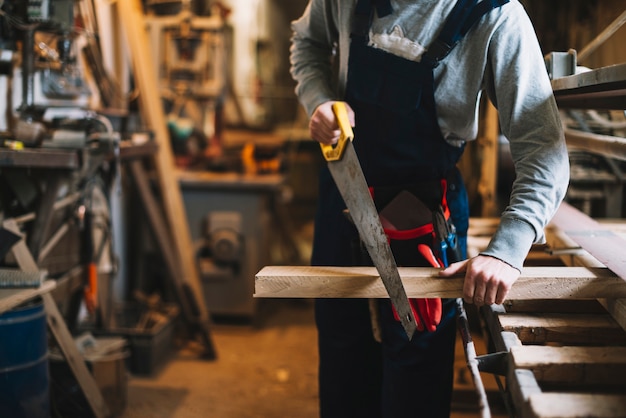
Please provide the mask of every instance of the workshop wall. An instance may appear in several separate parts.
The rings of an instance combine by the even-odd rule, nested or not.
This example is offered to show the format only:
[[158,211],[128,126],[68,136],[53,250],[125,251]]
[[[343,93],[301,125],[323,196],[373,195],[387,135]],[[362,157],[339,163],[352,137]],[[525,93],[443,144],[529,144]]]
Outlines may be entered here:
[[[237,125],[251,125],[255,127],[268,127],[293,121],[298,107],[294,91],[295,85],[289,73],[289,46],[291,35],[290,22],[298,17],[306,7],[307,0],[227,0],[222,2],[232,10],[229,20],[233,33],[230,68],[233,85],[232,96],[226,99],[225,116],[226,122]],[[235,100],[242,109],[243,122],[234,110]]]
[[[541,0],[521,0],[534,24],[542,49],[546,53],[554,51],[566,51],[571,48],[580,51],[626,10],[626,0],[563,0],[546,2]],[[616,32],[585,60],[581,64],[592,68],[596,68],[626,62],[626,51],[623,47],[623,41],[626,37],[626,26],[623,26]]]

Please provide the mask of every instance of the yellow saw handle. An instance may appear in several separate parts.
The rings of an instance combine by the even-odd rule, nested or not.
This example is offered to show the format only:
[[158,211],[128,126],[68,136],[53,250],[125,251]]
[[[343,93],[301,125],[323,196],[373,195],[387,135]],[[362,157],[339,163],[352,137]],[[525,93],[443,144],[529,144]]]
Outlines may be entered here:
[[343,155],[347,141],[352,141],[354,137],[353,131],[349,119],[346,104],[340,101],[333,103],[332,108],[334,114],[337,119],[340,130],[340,135],[336,144],[320,144],[324,158],[328,161],[337,161],[341,159]]

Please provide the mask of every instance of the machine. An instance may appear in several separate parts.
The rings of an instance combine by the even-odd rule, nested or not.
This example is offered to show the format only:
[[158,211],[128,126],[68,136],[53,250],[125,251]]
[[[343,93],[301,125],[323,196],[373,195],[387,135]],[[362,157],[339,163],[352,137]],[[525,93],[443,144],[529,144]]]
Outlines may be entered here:
[[283,178],[279,175],[268,175],[260,177],[250,176],[243,178],[222,173],[185,171],[180,171],[179,178],[187,220],[194,245],[196,262],[202,283],[206,304],[213,317],[251,319],[256,315],[257,304],[254,298],[254,277],[259,270],[270,262],[273,227],[272,211],[283,184]]
[[[27,147],[38,147],[46,139],[52,139],[59,126],[53,126],[53,122],[70,119],[75,120],[94,119],[91,109],[110,106],[117,89],[111,86],[112,81],[103,71],[95,32],[93,15],[86,3],[75,0],[0,0],[0,62],[0,73],[7,92],[5,100],[1,100],[0,111],[7,117],[2,127],[6,137]],[[81,131],[72,121],[70,131]],[[84,146],[85,137],[74,134],[68,136],[82,138]],[[67,129],[62,136],[67,139]],[[87,117],[84,112],[91,112]]]

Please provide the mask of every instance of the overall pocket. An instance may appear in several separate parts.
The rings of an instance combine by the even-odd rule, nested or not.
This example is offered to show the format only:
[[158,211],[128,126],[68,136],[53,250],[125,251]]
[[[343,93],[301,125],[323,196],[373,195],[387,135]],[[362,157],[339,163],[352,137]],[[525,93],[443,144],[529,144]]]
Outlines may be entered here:
[[350,50],[350,61],[348,71],[348,83],[347,87],[348,97],[372,105],[389,112],[404,115],[409,114],[419,108],[422,94],[423,71],[425,67],[419,63],[407,60],[387,52],[358,43],[352,43]]

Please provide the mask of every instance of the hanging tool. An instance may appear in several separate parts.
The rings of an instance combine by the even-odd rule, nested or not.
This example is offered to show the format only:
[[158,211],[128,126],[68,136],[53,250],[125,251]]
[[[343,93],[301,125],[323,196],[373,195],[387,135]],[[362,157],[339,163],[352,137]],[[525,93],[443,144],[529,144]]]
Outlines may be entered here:
[[383,282],[387,292],[399,316],[402,325],[409,339],[411,339],[416,329],[416,321],[398,271],[395,260],[383,230],[377,210],[371,196],[357,156],[352,143],[354,136],[348,117],[345,102],[335,102],[332,107],[340,128],[340,137],[335,145],[320,144],[330,172],[347,207],[353,222],[357,228],[359,235]]
[[466,355],[467,365],[476,389],[480,411],[480,418],[491,418],[491,413],[486,391],[480,375],[480,364],[477,356],[475,347],[471,336],[468,317],[461,298],[456,298],[457,308],[457,325],[462,338],[463,346]]
[[85,274],[83,293],[85,306],[90,314],[96,314],[96,310],[98,306],[98,275],[96,263],[94,257],[93,214],[91,211],[91,202],[86,200],[78,209],[79,221],[83,230],[83,241],[81,247],[81,256],[82,262],[85,268],[84,273]]
[[444,208],[440,205],[438,209],[433,212],[433,221],[436,244],[436,251],[443,268],[447,267],[451,263],[461,260],[461,258],[457,242],[456,227],[450,222],[448,222]]

